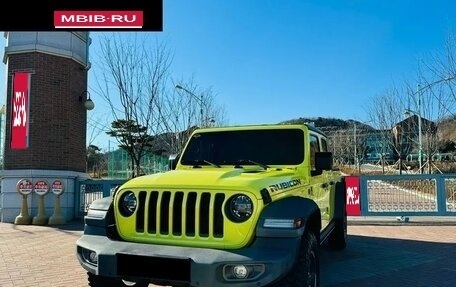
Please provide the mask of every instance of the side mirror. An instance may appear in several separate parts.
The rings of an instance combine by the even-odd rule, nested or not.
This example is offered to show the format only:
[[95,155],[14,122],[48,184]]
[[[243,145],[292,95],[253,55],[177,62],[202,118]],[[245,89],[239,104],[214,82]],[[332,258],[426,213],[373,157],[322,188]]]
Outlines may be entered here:
[[315,169],[318,170],[332,170],[333,168],[333,156],[331,152],[316,152],[315,155]]
[[180,155],[178,154],[172,154],[174,155],[170,155],[168,160],[169,160],[168,164],[168,168],[169,170],[173,170],[175,169],[180,157]]

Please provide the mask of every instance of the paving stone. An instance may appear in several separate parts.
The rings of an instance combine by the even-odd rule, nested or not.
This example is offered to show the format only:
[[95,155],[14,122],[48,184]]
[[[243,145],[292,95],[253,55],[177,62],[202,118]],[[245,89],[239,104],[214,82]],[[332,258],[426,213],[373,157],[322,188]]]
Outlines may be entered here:
[[[389,219],[374,220],[374,219],[350,219],[348,229],[349,236],[347,249],[340,251],[332,251],[323,245],[321,252],[321,287],[394,286],[408,287],[427,286],[456,286],[456,224],[442,224],[436,219],[432,220],[428,219],[422,224],[398,224],[391,224]],[[16,225],[7,223],[0,223],[0,287],[88,287],[86,271],[79,265],[76,256],[75,243],[82,233],[82,222],[71,222],[61,226]]]

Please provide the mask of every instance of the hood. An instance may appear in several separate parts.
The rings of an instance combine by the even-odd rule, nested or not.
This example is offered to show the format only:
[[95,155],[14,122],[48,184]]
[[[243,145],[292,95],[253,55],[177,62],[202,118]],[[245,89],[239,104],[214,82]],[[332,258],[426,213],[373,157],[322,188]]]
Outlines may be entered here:
[[186,170],[175,170],[149,175],[138,177],[127,182],[125,185],[137,188],[144,188],[152,186],[155,188],[171,188],[175,189],[196,188],[210,188],[211,190],[218,189],[233,189],[240,188],[244,191],[247,186],[249,190],[259,190],[266,188],[271,191],[276,191],[287,186],[287,182],[293,181],[296,177],[296,170],[293,168],[288,168],[280,169],[272,168],[265,170],[260,168],[256,169],[232,168],[219,168],[205,167]]

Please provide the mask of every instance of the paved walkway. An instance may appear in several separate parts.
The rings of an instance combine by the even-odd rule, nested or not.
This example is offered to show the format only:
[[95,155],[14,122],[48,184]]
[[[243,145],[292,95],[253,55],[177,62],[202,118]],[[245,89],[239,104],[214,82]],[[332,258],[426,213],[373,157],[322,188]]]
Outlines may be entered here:
[[456,286],[456,218],[432,221],[432,218],[422,219],[410,218],[409,223],[400,222],[393,218],[388,219],[384,218],[377,220],[370,219],[366,222],[361,219],[351,220],[348,227],[349,237],[349,243],[343,252],[334,252],[327,249],[322,249],[321,257],[322,273],[321,287],[353,287],[378,286],[425,287]]
[[[432,286],[456,286],[456,219],[444,221],[438,220],[417,220],[412,217],[408,223],[399,222],[394,218],[350,218],[348,230],[349,234],[349,243],[346,251],[336,252],[321,248],[322,287],[393,286],[409,287]],[[87,287],[86,273],[80,266],[75,256],[75,242],[82,233],[82,223],[76,222],[57,227],[26,225],[17,225],[6,223],[0,223],[0,287],[46,287]]]

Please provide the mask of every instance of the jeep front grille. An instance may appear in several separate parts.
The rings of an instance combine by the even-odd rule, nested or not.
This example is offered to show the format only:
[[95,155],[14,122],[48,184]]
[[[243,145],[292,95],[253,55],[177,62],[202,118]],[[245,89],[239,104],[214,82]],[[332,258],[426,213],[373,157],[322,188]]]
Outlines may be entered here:
[[136,213],[136,232],[157,235],[166,235],[190,237],[209,237],[222,238],[224,235],[224,226],[223,209],[225,197],[224,193],[196,192],[168,191],[152,191],[152,192],[140,191],[138,201],[138,209]]

